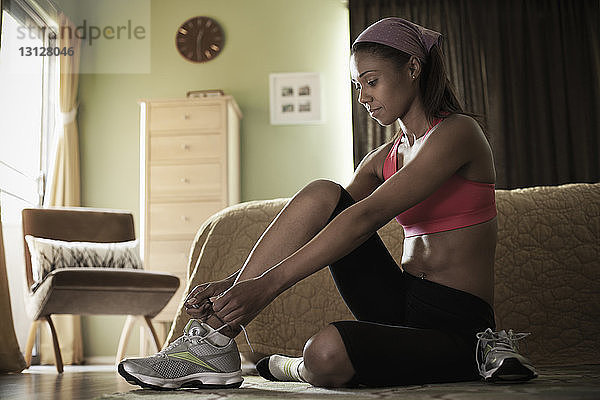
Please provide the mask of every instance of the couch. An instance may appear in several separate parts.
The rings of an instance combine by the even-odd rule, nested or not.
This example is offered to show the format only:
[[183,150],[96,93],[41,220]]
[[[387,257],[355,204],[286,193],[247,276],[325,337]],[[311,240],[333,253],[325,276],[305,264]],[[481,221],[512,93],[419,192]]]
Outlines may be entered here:
[[[499,230],[495,267],[495,309],[498,328],[533,333],[525,341],[524,351],[538,367],[600,364],[600,183],[595,183],[496,191]],[[242,334],[236,338],[240,351],[247,359],[255,361],[264,354],[279,353],[300,356],[306,339],[333,320],[354,319],[337,292],[327,268],[319,272],[297,284],[281,295],[247,326],[247,332],[255,352],[251,352]],[[187,291],[198,284],[223,278],[240,268],[256,241],[288,199],[247,202],[227,208],[209,218],[198,231],[190,253]],[[395,259],[400,261],[402,253],[403,229],[393,220],[378,232]],[[180,335],[188,317],[181,303],[166,342],[170,342]]]

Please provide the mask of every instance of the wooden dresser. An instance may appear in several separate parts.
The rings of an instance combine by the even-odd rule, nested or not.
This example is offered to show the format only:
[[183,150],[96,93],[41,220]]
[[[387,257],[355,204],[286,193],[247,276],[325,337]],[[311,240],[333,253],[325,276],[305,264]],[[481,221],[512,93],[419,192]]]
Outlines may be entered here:
[[140,179],[140,232],[141,252],[146,269],[168,272],[177,275],[181,281],[180,288],[166,307],[154,320],[168,322],[173,320],[187,283],[187,264],[190,248],[196,233],[206,218],[226,207],[240,202],[240,176],[239,131],[241,113],[234,99],[230,95],[210,98],[146,100],[140,101],[140,147]]

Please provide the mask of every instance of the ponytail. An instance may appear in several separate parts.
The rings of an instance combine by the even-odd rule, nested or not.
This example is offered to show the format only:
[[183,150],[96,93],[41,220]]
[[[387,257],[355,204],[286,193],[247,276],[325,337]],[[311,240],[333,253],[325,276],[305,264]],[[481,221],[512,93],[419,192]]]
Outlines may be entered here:
[[435,44],[431,49],[427,60],[422,67],[422,73],[420,81],[420,91],[426,116],[430,120],[441,118],[449,114],[458,113],[466,114],[456,95],[447,75],[441,50]]

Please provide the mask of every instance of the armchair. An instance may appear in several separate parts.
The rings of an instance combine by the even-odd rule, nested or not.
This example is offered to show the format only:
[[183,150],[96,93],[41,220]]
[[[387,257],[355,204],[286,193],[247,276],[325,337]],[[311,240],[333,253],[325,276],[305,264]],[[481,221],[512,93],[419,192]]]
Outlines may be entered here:
[[[142,316],[151,333],[157,348],[162,347],[150,320],[163,309],[179,286],[179,279],[173,275],[134,269],[96,268],[62,268],[53,270],[38,285],[34,285],[31,256],[27,243],[25,243],[25,264],[28,289],[26,295],[26,306],[29,316],[33,319],[26,347],[25,357],[28,367],[31,362],[32,349],[39,323],[44,319],[49,326],[52,336],[56,366],[59,374],[64,370],[56,331],[51,318],[51,314],[117,314],[129,316],[122,332],[116,362],[122,358],[133,323],[138,316]],[[65,241],[93,242],[104,243],[131,241],[135,239],[134,223],[132,214],[123,212],[84,208],[29,208],[22,211],[23,236],[30,235],[35,237]]]

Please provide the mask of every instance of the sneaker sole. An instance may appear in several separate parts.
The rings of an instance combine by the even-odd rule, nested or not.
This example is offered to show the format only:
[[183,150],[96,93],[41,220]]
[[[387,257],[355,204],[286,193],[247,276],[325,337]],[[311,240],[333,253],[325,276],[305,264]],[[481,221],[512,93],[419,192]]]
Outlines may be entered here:
[[241,374],[241,370],[230,373],[200,373],[177,379],[164,379],[142,375],[135,376],[125,370],[121,362],[118,366],[118,373],[128,382],[145,388],[157,390],[175,390],[181,388],[216,389],[223,389],[238,388],[242,385],[243,381]]
[[486,381],[493,382],[522,382],[530,380],[537,377],[537,374],[531,369],[524,365],[516,358],[506,358],[503,362],[497,369],[489,371],[484,378]]

